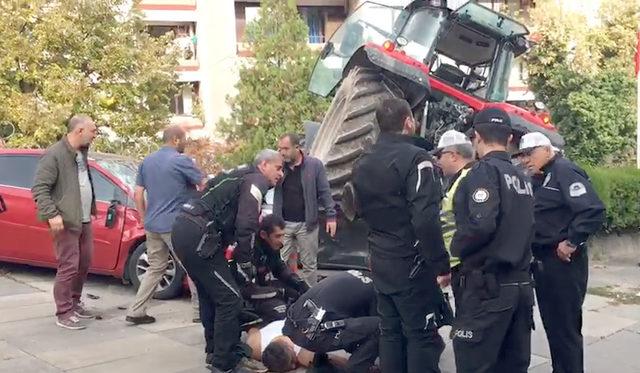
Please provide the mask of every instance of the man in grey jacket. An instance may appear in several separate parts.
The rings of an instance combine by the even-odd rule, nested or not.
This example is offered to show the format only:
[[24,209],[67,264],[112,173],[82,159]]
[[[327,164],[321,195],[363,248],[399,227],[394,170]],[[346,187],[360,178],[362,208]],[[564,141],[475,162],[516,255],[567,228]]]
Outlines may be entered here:
[[57,325],[64,328],[74,330],[86,328],[80,319],[92,319],[94,315],[82,307],[80,300],[83,286],[91,263],[93,250],[93,237],[90,217],[96,213],[94,190],[87,159],[88,148],[97,135],[97,127],[91,118],[85,115],[75,115],[68,121],[68,133],[59,141],[48,149],[40,160],[32,189],[33,197],[37,205],[39,218],[48,223],[52,236],[58,265],[53,290],[56,307]]
[[335,204],[332,197],[324,166],[320,160],[304,154],[300,145],[300,138],[294,134],[286,134],[279,139],[278,150],[286,162],[284,180],[276,186],[274,196],[273,213],[285,219],[285,231],[284,246],[281,252],[281,257],[287,264],[295,248],[297,249],[302,267],[302,278],[311,286],[317,283],[318,227],[318,213],[320,207],[324,208],[326,216],[326,231],[334,238],[337,226]]

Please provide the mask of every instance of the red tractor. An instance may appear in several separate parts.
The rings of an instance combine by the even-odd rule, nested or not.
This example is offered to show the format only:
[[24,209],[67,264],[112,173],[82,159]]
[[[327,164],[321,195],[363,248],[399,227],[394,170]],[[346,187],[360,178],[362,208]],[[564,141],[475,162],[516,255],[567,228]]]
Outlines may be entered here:
[[309,87],[310,91],[323,96],[335,93],[332,103],[312,142],[309,153],[325,162],[334,198],[340,201],[347,183],[347,200],[352,164],[362,152],[375,142],[379,131],[374,119],[374,110],[377,102],[390,97],[403,97],[410,103],[415,117],[420,124],[419,135],[427,145],[436,143],[442,133],[448,129],[467,130],[473,113],[487,107],[500,107],[510,114],[517,142],[522,134],[536,130],[547,135],[556,147],[562,147],[565,143],[552,124],[528,110],[506,103],[509,77],[513,59],[529,50],[528,29],[516,21],[471,1],[455,10],[448,9],[445,0],[415,0],[405,7],[396,7],[366,2],[351,15],[326,44],[315,66]]

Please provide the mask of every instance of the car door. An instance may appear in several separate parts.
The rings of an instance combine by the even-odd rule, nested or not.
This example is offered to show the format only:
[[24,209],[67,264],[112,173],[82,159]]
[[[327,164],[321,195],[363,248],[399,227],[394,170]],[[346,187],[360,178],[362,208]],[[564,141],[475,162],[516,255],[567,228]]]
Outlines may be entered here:
[[[96,216],[92,221],[92,225],[94,237],[94,251],[92,264],[91,268],[97,270],[113,270],[116,266],[121,243],[125,220],[126,207],[128,202],[126,193],[120,187],[110,180],[108,176],[94,166],[96,165],[90,165],[90,170],[92,178],[96,200],[96,207],[97,211]],[[112,226],[107,226],[107,218],[110,208],[115,214],[115,218]]]
[[0,206],[3,210],[0,214],[0,256],[3,260],[12,261],[22,261],[55,263],[53,252],[52,240],[47,225],[38,220],[36,205],[32,198],[31,189],[34,178],[39,156],[34,154],[20,154],[12,155],[2,154],[0,158]]

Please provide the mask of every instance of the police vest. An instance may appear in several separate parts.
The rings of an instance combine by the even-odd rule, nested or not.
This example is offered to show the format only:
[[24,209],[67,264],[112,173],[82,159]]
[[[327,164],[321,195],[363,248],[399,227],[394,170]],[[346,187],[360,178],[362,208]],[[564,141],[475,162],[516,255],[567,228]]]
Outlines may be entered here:
[[[466,176],[470,169],[468,168],[463,168],[459,176],[450,187],[442,201],[442,206],[440,216],[445,247],[450,255],[450,246],[456,230],[455,216],[453,209],[453,199],[461,180]],[[451,267],[453,267],[460,264],[460,259],[451,255],[450,262]]]

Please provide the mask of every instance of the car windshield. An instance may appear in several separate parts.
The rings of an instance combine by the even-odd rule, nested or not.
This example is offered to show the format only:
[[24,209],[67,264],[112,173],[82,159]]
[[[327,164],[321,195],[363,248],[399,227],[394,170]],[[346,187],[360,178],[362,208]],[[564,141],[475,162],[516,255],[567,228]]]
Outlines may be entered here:
[[123,159],[105,158],[103,159],[96,159],[96,163],[111,173],[119,179],[133,191],[135,189],[137,172],[137,167],[134,161]]

